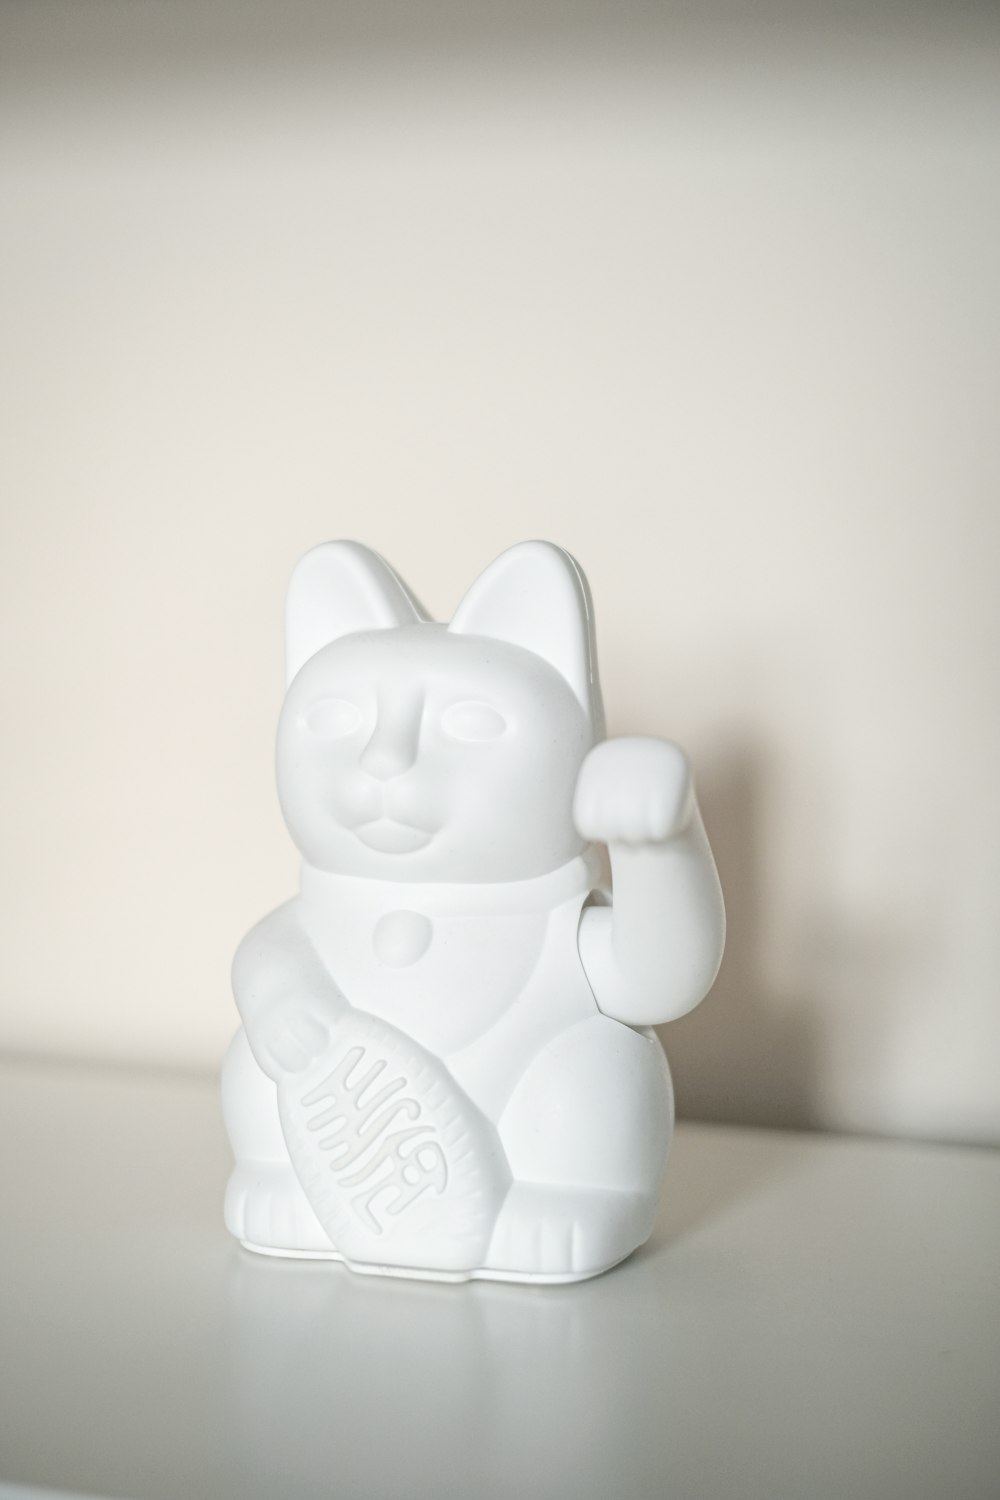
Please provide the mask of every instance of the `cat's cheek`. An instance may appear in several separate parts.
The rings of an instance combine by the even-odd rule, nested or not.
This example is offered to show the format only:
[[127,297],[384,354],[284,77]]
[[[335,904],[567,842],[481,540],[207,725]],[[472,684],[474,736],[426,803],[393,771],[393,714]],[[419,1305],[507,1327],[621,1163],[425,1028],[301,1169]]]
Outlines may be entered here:
[[387,806],[391,816],[419,827],[436,830],[451,821],[455,803],[455,777],[445,767],[419,763],[409,774],[387,787]]
[[[344,842],[353,837],[351,829],[366,817],[360,778],[353,780],[327,756],[316,755],[314,746],[300,747],[288,746],[285,756],[279,754],[278,777],[279,796],[287,826],[299,850],[310,861],[325,867],[338,858]],[[367,816],[376,816],[378,812],[368,812]]]
[[353,767],[337,771],[328,778],[324,806],[339,824],[352,831],[361,824],[380,817],[383,811],[383,795],[380,785],[374,782],[357,768]]

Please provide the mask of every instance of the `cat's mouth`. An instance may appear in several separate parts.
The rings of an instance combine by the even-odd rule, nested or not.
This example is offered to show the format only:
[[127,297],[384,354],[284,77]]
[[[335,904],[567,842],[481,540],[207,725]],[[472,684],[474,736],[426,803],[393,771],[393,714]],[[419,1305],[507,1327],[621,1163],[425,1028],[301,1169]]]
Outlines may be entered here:
[[428,844],[433,836],[431,832],[387,817],[381,817],[363,824],[355,830],[358,838],[369,848],[379,853],[396,854],[415,852]]

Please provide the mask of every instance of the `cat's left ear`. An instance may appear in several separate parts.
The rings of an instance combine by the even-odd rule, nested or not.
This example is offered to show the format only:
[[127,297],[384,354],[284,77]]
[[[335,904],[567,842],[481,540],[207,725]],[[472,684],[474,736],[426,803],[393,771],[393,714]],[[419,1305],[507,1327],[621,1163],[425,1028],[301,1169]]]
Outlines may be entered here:
[[426,611],[385,559],[364,545],[350,541],[328,542],[312,549],[296,564],[286,598],[286,677],[289,684],[304,663],[327,644],[344,635],[366,630],[394,628],[428,620]]
[[516,545],[499,556],[478,578],[462,600],[449,626],[449,631],[509,641],[545,659],[567,680],[599,734],[601,730],[602,713],[597,668],[592,604],[589,587],[580,566],[568,552],[546,541],[529,541]]

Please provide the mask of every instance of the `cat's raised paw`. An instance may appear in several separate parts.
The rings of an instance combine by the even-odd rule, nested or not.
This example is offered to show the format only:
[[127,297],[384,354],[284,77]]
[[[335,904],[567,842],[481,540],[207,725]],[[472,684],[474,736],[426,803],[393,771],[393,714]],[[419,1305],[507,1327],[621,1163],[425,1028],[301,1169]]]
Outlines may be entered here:
[[574,823],[582,837],[607,844],[644,844],[665,842],[685,831],[694,810],[694,794],[689,764],[683,750],[671,742],[649,737],[623,737],[598,743],[587,755],[578,777],[573,806]]

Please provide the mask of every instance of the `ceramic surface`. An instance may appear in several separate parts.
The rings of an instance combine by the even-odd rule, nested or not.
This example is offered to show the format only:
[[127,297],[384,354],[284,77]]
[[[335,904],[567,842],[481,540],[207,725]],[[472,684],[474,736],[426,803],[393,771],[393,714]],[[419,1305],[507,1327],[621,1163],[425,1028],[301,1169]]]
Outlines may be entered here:
[[590,594],[579,564],[557,546],[531,541],[507,550],[475,581],[449,625],[435,624],[384,559],[360,544],[337,541],[311,550],[294,571],[286,606],[287,692],[277,734],[278,791],[287,826],[303,857],[300,892],[249,932],[234,958],[233,987],[242,1022],[223,1066],[224,1111],[236,1161],[226,1195],[226,1225],[246,1247],[266,1253],[342,1259],[358,1271],[449,1279],[578,1280],[620,1261],[650,1234],[674,1119],[669,1071],[652,1026],[685,1013],[707,993],[720,962],[724,937],[723,901],[685,756],[674,744],[646,738],[604,739]]

